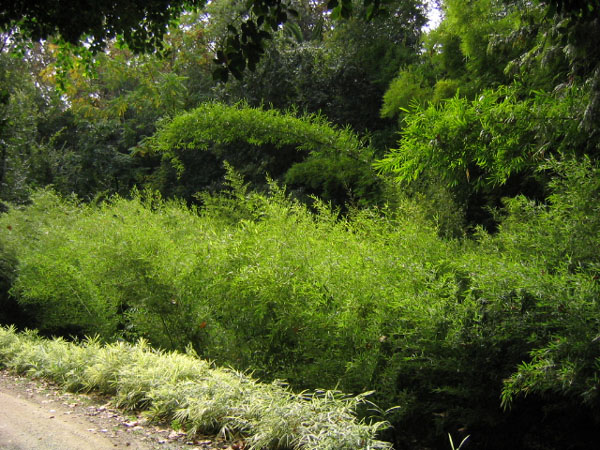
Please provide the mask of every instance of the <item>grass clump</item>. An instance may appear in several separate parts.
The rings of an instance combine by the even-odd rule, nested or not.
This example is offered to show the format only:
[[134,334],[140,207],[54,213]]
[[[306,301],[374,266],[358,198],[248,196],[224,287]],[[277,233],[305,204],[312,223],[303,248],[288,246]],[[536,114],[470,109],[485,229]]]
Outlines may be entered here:
[[314,450],[345,449],[390,449],[391,445],[375,438],[378,431],[387,424],[381,422],[367,423],[357,420],[354,412],[359,405],[365,403],[365,395],[350,397],[329,390],[313,394],[296,394],[280,383],[264,384],[234,370],[212,367],[209,363],[190,354],[156,351],[142,341],[135,345],[120,343],[102,345],[94,338],[78,344],[70,343],[62,339],[46,340],[31,332],[18,334],[14,328],[0,327],[0,365],[19,372],[53,380],[71,391],[93,391],[115,395],[115,402],[118,406],[133,410],[142,410],[147,417],[156,422],[176,422],[190,434],[215,431],[228,435],[243,435],[252,449],[291,449]]

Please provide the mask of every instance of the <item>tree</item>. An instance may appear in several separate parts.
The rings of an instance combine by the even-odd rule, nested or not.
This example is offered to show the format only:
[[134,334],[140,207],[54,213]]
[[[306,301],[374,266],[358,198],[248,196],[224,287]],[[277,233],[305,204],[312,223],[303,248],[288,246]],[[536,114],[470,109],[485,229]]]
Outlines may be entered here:
[[[58,97],[51,94],[30,69],[33,61],[11,57],[8,52],[0,52],[0,113],[0,200],[16,202],[26,201],[30,187],[50,183],[49,169],[48,147],[42,138],[39,123],[56,111]],[[4,34],[2,47],[10,49],[10,38]],[[31,53],[37,53],[38,49],[34,48]]]
[[[385,5],[391,14],[375,17],[367,22],[356,16],[346,20],[333,20],[324,3],[298,1],[293,5],[300,15],[293,20],[296,27],[289,23],[274,35],[265,50],[265,56],[258,64],[254,72],[247,71],[241,80],[232,80],[217,92],[221,101],[229,102],[243,99],[253,106],[268,105],[282,110],[295,106],[309,113],[321,113],[338,126],[350,126],[359,133],[370,137],[373,146],[382,152],[395,142],[395,121],[379,116],[383,95],[388,85],[400,68],[417,60],[422,26],[425,22],[424,3],[419,0],[395,0]],[[354,9],[358,16],[362,5],[355,1]]]
[[[378,164],[383,171],[394,174],[402,181],[421,186],[442,181],[466,204],[467,216],[471,223],[484,224],[494,227],[495,221],[487,210],[501,206],[500,198],[520,194],[539,200],[545,197],[551,173],[540,169],[550,155],[559,158],[587,155],[596,160],[598,154],[597,139],[600,128],[600,53],[596,44],[600,36],[600,9],[595,2],[496,0],[475,0],[468,2],[445,0],[442,4],[445,16],[440,26],[424,38],[425,49],[419,61],[401,72],[391,84],[384,98],[383,115],[401,116],[402,140]],[[434,89],[430,97],[423,96],[423,90]],[[430,100],[432,104],[428,107],[422,100]]]
[[6,30],[17,27],[21,35],[34,41],[44,40],[58,34],[65,43],[78,46],[83,40],[93,52],[103,50],[112,39],[119,38],[132,50],[138,52],[147,52],[161,47],[162,39],[169,25],[175,21],[185,8],[191,8],[203,5],[206,0],[174,0],[169,2],[140,0],[109,1],[105,0],[92,2],[76,1],[39,0],[35,2],[25,2],[3,1],[1,6],[0,29]]
[[[205,6],[207,0],[175,0],[168,2],[157,0],[127,0],[116,2],[105,0],[90,3],[81,1],[62,2],[57,0],[43,0],[32,3],[2,1],[0,12],[0,31],[17,30],[16,37],[26,41],[40,41],[58,35],[66,52],[82,53],[83,45],[93,53],[104,50],[110,41],[116,39],[136,53],[146,53],[162,49],[162,40],[170,25],[176,22],[183,11]],[[264,52],[266,43],[280,27],[291,18],[298,15],[291,3],[285,0],[250,0],[241,11],[240,21],[227,27],[228,32],[221,42],[214,61],[220,66],[214,72],[214,77],[226,82],[229,72],[239,78],[246,67],[253,70]],[[331,0],[326,4],[335,18],[350,18],[353,10],[352,0]],[[370,19],[386,11],[383,0],[363,0],[363,8],[360,12],[363,17]],[[65,57],[65,63],[69,64],[69,58]]]

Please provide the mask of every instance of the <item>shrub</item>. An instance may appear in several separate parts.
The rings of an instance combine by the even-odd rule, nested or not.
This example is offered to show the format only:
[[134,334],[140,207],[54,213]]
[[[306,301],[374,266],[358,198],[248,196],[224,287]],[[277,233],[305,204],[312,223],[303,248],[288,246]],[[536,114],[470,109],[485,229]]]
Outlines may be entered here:
[[[374,389],[373,400],[384,408],[399,406],[385,416],[396,428],[391,437],[399,448],[412,446],[416,438],[424,447],[446,448],[448,431],[455,437],[470,433],[469,444],[489,449],[528,446],[532,439],[551,449],[570,444],[582,449],[596,437],[593,431],[573,438],[568,428],[578,421],[590,430],[600,417],[595,398],[600,377],[598,362],[598,169],[590,161],[552,162],[552,170],[559,174],[552,183],[553,193],[547,204],[536,204],[519,197],[509,201],[497,233],[492,235],[480,229],[471,240],[442,239],[430,216],[430,207],[399,196],[393,212],[386,209],[354,210],[342,218],[328,205],[316,200],[311,209],[291,199],[272,182],[270,196],[249,191],[240,178],[230,173],[228,193],[202,196],[206,208],[199,211],[145,192],[127,200],[116,197],[101,205],[84,206],[41,192],[27,208],[13,209],[0,218],[0,241],[18,259],[14,292],[21,303],[61,311],[66,323],[90,333],[103,333],[103,337],[144,337],[159,348],[183,349],[190,343],[199,355],[242,370],[251,369],[264,380],[286,379],[296,389],[336,388],[356,393]],[[171,408],[160,392],[151,398],[135,394],[122,399],[124,405],[153,404]],[[79,298],[107,313],[96,325],[77,309]],[[53,315],[37,317],[43,330],[57,332],[58,323]],[[570,418],[561,425],[558,417],[564,412]],[[56,208],[44,214],[45,205]],[[206,415],[207,424],[216,416]]]
[[417,106],[407,115],[398,148],[392,150],[375,164],[377,168],[407,184],[422,178],[437,180],[452,188],[459,198],[463,199],[469,206],[468,217],[472,223],[490,225],[485,209],[501,207],[501,198],[523,194],[541,201],[545,201],[548,177],[536,169],[550,156],[558,157],[597,153],[595,141],[588,139],[579,129],[589,94],[586,90],[574,86],[559,93],[527,92],[522,85],[514,84],[483,91],[475,100],[469,100],[458,95],[428,107]]
[[[163,164],[168,161],[177,169],[176,193],[187,198],[200,191],[215,191],[220,185],[223,174],[222,163],[226,161],[257,189],[264,189],[266,176],[282,181],[287,176],[294,187],[310,194],[315,194],[342,207],[353,195],[368,203],[380,200],[379,181],[370,166],[373,150],[369,149],[349,128],[342,129],[334,127],[320,115],[306,115],[298,117],[295,111],[284,113],[271,109],[253,108],[243,104],[232,106],[216,103],[206,103],[195,109],[181,114],[163,122],[156,134],[140,145],[140,151],[157,153],[163,157]],[[325,180],[310,168],[315,165],[323,166],[323,170],[336,171],[336,177]],[[162,189],[169,188],[156,177],[152,187]],[[286,175],[300,163],[301,167]],[[350,166],[352,171],[347,173]]]

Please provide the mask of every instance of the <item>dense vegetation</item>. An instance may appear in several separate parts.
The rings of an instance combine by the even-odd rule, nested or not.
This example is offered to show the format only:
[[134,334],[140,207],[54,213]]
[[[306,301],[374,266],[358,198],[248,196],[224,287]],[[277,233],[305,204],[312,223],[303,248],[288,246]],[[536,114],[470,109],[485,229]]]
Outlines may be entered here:
[[338,389],[355,394],[373,390],[374,409],[362,404],[356,412],[366,419],[393,424],[379,435],[399,449],[448,449],[448,433],[465,448],[588,449],[600,440],[600,166],[600,53],[595,43],[600,36],[600,6],[595,2],[492,0],[443,0],[443,20],[436,29],[423,33],[424,5],[417,0],[396,0],[385,5],[390,14],[376,14],[357,2],[354,16],[340,3],[332,15],[321,2],[291,2],[299,17],[277,28],[252,72],[237,65],[241,79],[218,84],[213,78],[213,43],[229,39],[246,11],[237,2],[224,0],[184,14],[163,38],[161,55],[136,56],[116,41],[95,56],[95,67],[72,58],[69,71],[57,79],[64,56],[53,42],[32,45],[17,58],[8,31],[0,52],[1,120],[0,320],[50,336],[76,337],[95,336],[102,341],[146,339],[154,348],[194,352],[202,358],[254,374],[267,382],[284,378],[294,390]]
[[365,396],[346,397],[335,391],[323,391],[313,394],[291,392],[288,387],[279,382],[268,384],[260,383],[246,375],[229,369],[213,368],[209,362],[201,360],[188,349],[189,354],[167,353],[150,348],[143,339],[134,345],[120,342],[108,345],[100,345],[97,340],[88,340],[78,345],[66,342],[60,338],[50,341],[42,339],[34,333],[16,334],[14,329],[0,327],[0,363],[5,367],[38,377],[45,377],[72,391],[93,391],[114,396],[116,406],[132,411],[141,411],[151,422],[162,423],[167,422],[176,428],[185,430],[192,436],[198,433],[218,433],[227,438],[242,436],[251,448],[262,449],[281,447],[302,450],[353,450],[358,448],[389,449],[390,445],[374,438],[377,430],[387,424],[380,422],[368,424],[356,420],[355,411],[359,405],[366,403]]

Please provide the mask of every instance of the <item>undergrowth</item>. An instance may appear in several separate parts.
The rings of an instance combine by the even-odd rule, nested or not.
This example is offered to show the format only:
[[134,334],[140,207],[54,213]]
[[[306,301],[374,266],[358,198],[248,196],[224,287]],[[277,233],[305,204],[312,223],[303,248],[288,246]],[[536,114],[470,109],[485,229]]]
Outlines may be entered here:
[[[15,206],[0,218],[0,247],[10,258],[11,293],[25,312],[35,317],[41,335],[99,335],[103,341],[147,339],[154,348],[183,351],[190,345],[201,358],[240,370],[251,370],[262,380],[285,379],[295,390],[338,389],[353,394],[374,390],[373,401],[390,412],[377,418],[393,424],[389,437],[397,448],[448,448],[448,432],[459,441],[470,434],[467,446],[489,449],[526,448],[532,440],[546,449],[583,448],[600,436],[592,431],[573,438],[568,431],[576,426],[599,431],[600,329],[599,277],[600,273],[600,170],[589,161],[552,161],[552,194],[544,204],[521,197],[507,200],[495,234],[478,229],[469,240],[442,239],[420,198],[399,198],[395,209],[351,210],[342,217],[328,205],[315,201],[310,208],[292,200],[273,183],[269,195],[251,191],[231,172],[228,193],[201,196],[203,208],[193,209],[178,201],[167,201],[152,193],[133,193],[131,200],[115,197],[100,204],[81,204],[46,191],[37,191],[28,207]],[[201,419],[213,424],[228,414],[215,405],[204,412],[187,410],[189,405],[170,405],[169,387],[162,392],[133,389],[115,393],[119,402],[147,407],[158,417],[176,407],[183,421]],[[288,411],[291,425],[278,422],[284,413],[271,416],[271,428],[302,428],[303,402],[297,411]],[[153,380],[155,367],[146,360],[127,380]],[[235,429],[254,429],[253,410]],[[181,382],[171,389],[194,392],[195,387]],[[277,439],[284,445],[294,439],[282,432]],[[113,373],[104,375],[99,365],[97,379],[110,380]],[[77,376],[60,381],[77,387]],[[104,358],[119,360],[119,355],[108,352]],[[356,411],[361,415],[375,414],[361,407]],[[231,402],[243,395],[230,390]],[[505,432],[511,428],[520,441]]]
[[367,394],[351,397],[332,391],[294,393],[283,384],[276,382],[269,384],[260,383],[248,376],[230,369],[217,368],[191,354],[158,351],[151,348],[142,339],[135,345],[120,343],[101,345],[97,339],[88,339],[79,344],[69,343],[60,338],[52,340],[43,339],[33,332],[17,333],[14,328],[0,327],[0,366],[31,376],[49,379],[71,391],[92,391],[113,395],[116,406],[129,410],[141,411],[153,422],[176,422],[191,435],[198,433],[220,433],[227,436],[242,435],[251,449],[346,450],[369,449],[390,449],[391,445],[375,438],[378,431],[387,425],[383,422],[366,423],[356,419],[354,412],[359,405],[365,403]]

